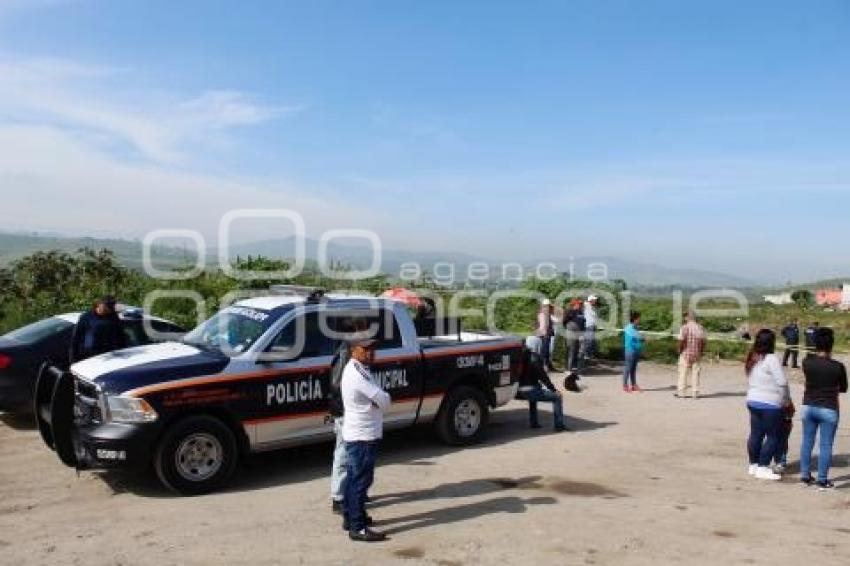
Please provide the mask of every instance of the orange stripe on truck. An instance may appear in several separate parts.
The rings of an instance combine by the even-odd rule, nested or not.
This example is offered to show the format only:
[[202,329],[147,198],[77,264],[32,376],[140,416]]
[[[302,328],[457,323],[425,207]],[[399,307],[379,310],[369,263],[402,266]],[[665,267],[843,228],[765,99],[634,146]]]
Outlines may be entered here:
[[262,378],[274,378],[295,373],[308,373],[314,371],[329,370],[331,366],[325,365],[316,366],[268,370],[224,375],[218,374],[172,381],[133,389],[124,394],[128,396],[139,397],[152,393],[209,384],[222,384]]

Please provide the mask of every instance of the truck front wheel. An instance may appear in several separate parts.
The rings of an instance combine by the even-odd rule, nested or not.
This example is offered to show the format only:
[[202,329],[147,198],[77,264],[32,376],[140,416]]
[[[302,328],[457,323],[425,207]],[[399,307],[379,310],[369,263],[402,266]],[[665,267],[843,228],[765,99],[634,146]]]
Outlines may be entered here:
[[185,495],[197,495],[211,492],[225,484],[235,470],[238,457],[237,443],[233,433],[222,421],[212,416],[200,415],[187,418],[176,423],[165,433],[157,449],[154,462],[157,475],[162,483],[175,492]]
[[462,446],[471,445],[481,441],[489,418],[489,411],[486,398],[480,390],[467,386],[458,386],[450,391],[444,400],[436,420],[436,429],[438,434],[443,441],[451,445]]

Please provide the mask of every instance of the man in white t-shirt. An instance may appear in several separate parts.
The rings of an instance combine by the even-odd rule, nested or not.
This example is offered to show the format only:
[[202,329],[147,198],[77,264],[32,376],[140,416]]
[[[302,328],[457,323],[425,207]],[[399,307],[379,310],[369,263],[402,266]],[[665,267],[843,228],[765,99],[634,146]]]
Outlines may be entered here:
[[345,493],[345,511],[343,525],[352,540],[371,542],[386,540],[386,535],[368,529],[370,520],[365,511],[366,495],[374,479],[374,469],[379,441],[383,435],[383,415],[390,408],[391,398],[374,380],[370,368],[374,360],[374,350],[377,340],[365,339],[351,342],[351,358],[345,367],[341,381],[341,391],[345,414],[342,433],[347,455],[347,475]]
[[590,295],[583,305],[583,313],[585,321],[585,330],[582,345],[581,357],[585,366],[588,366],[596,353],[596,335],[598,324],[598,311],[597,313],[598,298],[594,295]]

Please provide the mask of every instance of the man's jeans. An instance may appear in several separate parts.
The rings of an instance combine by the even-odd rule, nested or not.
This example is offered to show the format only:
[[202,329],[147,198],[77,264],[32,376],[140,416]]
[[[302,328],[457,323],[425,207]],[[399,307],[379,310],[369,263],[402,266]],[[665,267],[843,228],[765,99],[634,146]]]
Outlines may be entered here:
[[757,464],[762,467],[768,467],[777,450],[782,423],[784,418],[782,409],[778,408],[772,409],[762,409],[747,406],[750,413],[751,429],[747,445],[750,464]]
[[334,430],[336,437],[336,442],[333,457],[331,480],[331,500],[340,502],[344,500],[347,469],[347,454],[345,444],[342,437],[343,417],[337,417],[334,422]]
[[540,355],[545,365],[547,366],[551,365],[551,352],[550,348],[551,344],[550,336],[548,335],[540,337],[541,343]]
[[546,389],[538,384],[532,388],[518,391],[517,396],[518,399],[527,400],[529,403],[529,414],[531,427],[539,427],[537,407],[537,402],[551,402],[553,406],[554,420],[554,428],[564,428],[564,419],[562,398],[560,393]]
[[783,357],[783,366],[787,366],[789,358],[790,356],[792,360],[792,367],[798,367],[798,353],[797,345],[787,345]]
[[588,365],[591,360],[595,355],[596,351],[596,327],[588,327],[585,331],[582,346],[581,358],[585,366]]
[[366,519],[365,505],[367,493],[374,480],[374,470],[379,441],[367,441],[345,442],[347,457],[347,477],[345,493],[345,511],[349,524],[350,532],[359,532],[366,528]]
[[580,332],[567,329],[565,336],[566,347],[565,350],[565,371],[572,372],[580,372],[583,368],[583,356]]
[[633,352],[625,351],[625,358],[623,378],[623,383],[624,387],[631,385],[632,386],[636,386],[637,373],[637,367],[640,355],[638,352]]
[[828,481],[829,468],[831,464],[833,444],[839,419],[838,411],[821,407],[804,405],[802,409],[803,437],[800,455],[800,473],[802,478],[810,477],[811,463],[811,455],[818,430],[820,428],[820,437],[818,459],[818,468],[817,481]]
[[677,395],[684,396],[689,385],[691,386],[693,398],[699,395],[701,367],[699,360],[689,364],[686,356],[683,352],[679,357],[678,368],[678,372]]

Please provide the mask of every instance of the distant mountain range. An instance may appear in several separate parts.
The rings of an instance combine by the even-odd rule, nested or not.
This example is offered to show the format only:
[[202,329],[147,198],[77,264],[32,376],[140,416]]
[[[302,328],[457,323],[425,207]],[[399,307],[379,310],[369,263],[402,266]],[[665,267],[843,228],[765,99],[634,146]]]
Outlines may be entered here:
[[[500,260],[456,252],[410,251],[383,249],[381,271],[395,277],[399,276],[404,264],[417,263],[423,271],[447,278],[452,268],[457,281],[466,281],[471,272],[480,274],[484,266],[494,280],[502,278],[503,270],[515,276],[518,264],[525,274],[534,273],[537,267],[545,264],[554,264],[557,271],[570,273],[576,279],[588,279],[589,273],[597,276],[607,273],[607,279],[623,279],[631,286],[726,287],[761,287],[757,281],[712,271],[670,268],[650,263],[631,261],[613,257],[589,257],[542,259],[538,261],[522,261]],[[140,241],[83,237],[68,237],[53,235],[0,233],[0,267],[36,251],[48,250],[74,251],[82,247],[107,248],[113,251],[121,263],[132,268],[140,268],[142,264],[142,246]],[[291,259],[295,253],[295,242],[292,237],[232,245],[229,252],[230,258],[261,255],[273,259]],[[353,245],[333,241],[327,248],[328,259],[358,268],[366,267],[372,262],[372,250],[366,245]],[[194,251],[158,245],[152,252],[154,262],[160,269],[194,263]],[[308,238],[305,243],[307,258],[315,261],[318,257],[319,243]],[[208,250],[207,263],[213,266],[217,260],[217,249]],[[544,273],[551,270],[551,265],[541,268]]]
[[[53,235],[7,233],[0,232],[0,267],[8,266],[12,262],[38,251],[54,251],[71,252],[86,247],[98,250],[104,248],[112,250],[119,262],[128,267],[135,268],[142,268],[142,242],[135,240],[83,237],[69,237]],[[152,251],[152,256],[157,266],[163,268],[181,266],[194,261],[194,252],[166,246],[156,246]]]

